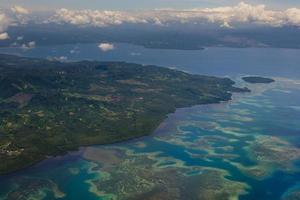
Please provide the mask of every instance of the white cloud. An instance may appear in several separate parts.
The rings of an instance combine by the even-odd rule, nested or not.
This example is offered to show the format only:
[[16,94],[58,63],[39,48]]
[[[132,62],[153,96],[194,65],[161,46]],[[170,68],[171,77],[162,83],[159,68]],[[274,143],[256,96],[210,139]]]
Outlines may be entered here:
[[34,41],[32,41],[28,43],[28,47],[30,48],[34,48],[36,46],[36,42]]
[[97,46],[102,50],[100,51],[104,51],[104,52],[113,50],[115,48],[113,44],[107,43],[101,43]]
[[0,33],[0,40],[5,40],[9,38],[9,37],[8,33],[4,32],[5,33]]
[[1,11],[0,9],[0,32],[4,32],[7,28],[10,22],[10,21],[6,14],[2,12]]
[[11,8],[9,13],[8,14],[11,19],[12,25],[25,24],[30,20],[30,16],[31,12],[27,9],[21,6],[17,6],[17,5]]
[[52,61],[67,62],[68,61],[68,57],[64,56],[59,56],[57,57],[53,56],[55,57],[47,57],[48,60]]
[[23,7],[19,6],[15,6],[11,8],[11,11],[16,14],[25,15],[29,14],[31,12],[29,10]]
[[116,25],[127,23],[150,23],[158,25],[163,25],[172,22],[181,22],[179,23],[195,22],[195,23],[204,21],[212,23],[217,23],[221,26],[226,27],[232,27],[233,24],[238,23],[251,23],[275,26],[292,25],[300,27],[300,9],[292,8],[280,11],[268,9],[265,5],[252,5],[242,2],[234,6],[210,8],[180,9],[182,10],[171,9],[136,12],[107,11],[91,10],[77,10],[59,9],[56,13],[49,21],[59,23],[67,23],[77,25],[89,25],[103,27],[101,26]]
[[[205,20],[205,21],[213,23],[217,23],[224,27],[232,27],[232,23],[252,23],[269,25],[274,26],[279,26],[284,25],[289,23],[286,19],[285,14],[288,11],[275,11],[266,9],[265,5],[252,5],[242,2],[235,6],[229,7],[204,8],[200,8],[181,10],[171,10],[173,9],[166,10],[159,10],[158,15],[166,21],[176,21],[184,23],[194,21],[192,22],[196,22]],[[298,25],[300,26],[300,22]],[[164,15],[161,14],[164,13]]]
[[138,52],[132,52],[131,51],[130,56],[140,56],[142,54]]
[[7,28],[9,25],[10,21],[6,14],[2,12],[1,11],[0,9],[0,40],[5,40],[9,38],[9,36],[7,32],[5,32]]
[[18,36],[17,39],[19,41],[23,40],[24,37],[22,36]]
[[70,49],[70,54],[76,54],[80,53],[80,51],[78,47],[73,48],[71,51]]
[[300,9],[294,8],[289,8],[291,9],[287,9],[285,13],[286,19],[286,21],[290,24],[298,26],[300,25]]
[[79,11],[70,10],[63,8],[64,9],[59,9],[53,17],[49,20],[50,22],[63,23],[67,23],[77,25],[89,25],[100,26],[115,25],[119,25],[126,22],[129,23],[145,23],[145,21],[126,12],[117,11],[113,11],[83,10],[77,10]]
[[36,42],[34,41],[30,41],[32,42],[28,42],[26,45],[25,43],[21,45],[21,48],[25,50],[27,50],[32,49],[36,47]]
[[235,22],[240,23],[252,23],[265,24],[274,26],[283,25],[284,21],[282,16],[284,12],[270,10],[266,9],[265,5],[257,5],[255,6],[242,2],[237,5],[232,7],[222,7],[209,9],[199,10],[194,10],[200,15],[198,16],[203,17],[212,22],[217,22],[228,25]]
[[30,12],[26,9],[22,7],[18,6],[15,6],[10,9],[11,10],[0,9],[0,38],[1,40],[8,39],[9,37],[8,33],[6,31],[9,26],[15,26],[19,24],[25,24],[27,21],[27,16]]

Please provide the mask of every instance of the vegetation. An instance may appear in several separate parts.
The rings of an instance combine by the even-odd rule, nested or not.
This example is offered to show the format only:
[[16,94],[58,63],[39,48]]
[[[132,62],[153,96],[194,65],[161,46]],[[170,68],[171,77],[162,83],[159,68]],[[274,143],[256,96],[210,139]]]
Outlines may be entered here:
[[243,77],[242,79],[247,82],[250,83],[270,83],[274,82],[274,80],[269,78],[260,77],[256,76],[250,76],[248,77]]
[[169,113],[174,112],[176,108],[200,104],[216,103],[231,99],[231,92],[241,92],[249,90],[233,87],[234,82],[227,78],[220,78],[188,74],[183,72],[155,66],[145,66],[120,62],[97,62],[85,61],[74,63],[63,63],[37,59],[32,59],[6,55],[0,55],[0,173],[6,173],[23,168],[47,157],[62,154],[70,150],[74,150],[83,145],[101,144],[121,141],[140,136],[150,134]]

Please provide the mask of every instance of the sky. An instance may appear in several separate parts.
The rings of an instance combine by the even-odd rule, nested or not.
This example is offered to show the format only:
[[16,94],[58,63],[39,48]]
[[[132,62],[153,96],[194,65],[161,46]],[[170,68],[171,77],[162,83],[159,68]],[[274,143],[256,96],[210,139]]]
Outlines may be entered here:
[[[159,8],[174,8],[178,9],[189,8],[202,8],[207,7],[209,8],[219,6],[232,6],[242,1],[240,0],[0,0],[0,8],[9,8],[15,5],[22,6],[30,10],[52,10],[61,8],[76,9],[86,9],[109,10],[147,10]],[[264,4],[269,7],[273,9],[283,9],[291,7],[296,7],[300,8],[300,0],[244,0],[245,3],[256,4]]]

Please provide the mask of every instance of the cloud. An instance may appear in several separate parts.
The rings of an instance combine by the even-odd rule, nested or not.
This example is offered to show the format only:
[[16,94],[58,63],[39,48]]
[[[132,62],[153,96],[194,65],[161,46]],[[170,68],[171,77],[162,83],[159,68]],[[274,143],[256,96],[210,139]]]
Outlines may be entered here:
[[34,41],[30,41],[32,42],[28,42],[26,45],[25,43],[21,45],[21,48],[25,50],[27,50],[32,49],[36,47],[36,42]]
[[8,12],[8,14],[11,19],[12,25],[25,24],[29,21],[31,16],[30,17],[31,12],[27,9],[21,6],[16,6],[18,5],[11,7],[10,12]]
[[28,43],[28,47],[30,48],[34,48],[36,46],[36,42],[34,41],[32,41]]
[[142,54],[138,52],[132,52],[131,51],[130,56],[140,56]]
[[4,32],[5,33],[0,33],[0,40],[5,40],[9,38],[9,37],[8,33]]
[[23,40],[25,38],[22,36],[18,36],[17,39],[19,41]]
[[19,24],[24,24],[28,21],[27,16],[30,12],[26,9],[22,7],[18,6],[14,6],[9,10],[0,9],[0,40],[8,39],[9,37],[8,33],[6,31],[9,26],[15,26]]
[[11,11],[16,14],[25,15],[29,14],[31,12],[29,10],[23,7],[19,6],[15,6],[11,8]]
[[126,22],[129,23],[144,23],[146,22],[142,19],[126,12],[117,11],[113,11],[83,10],[77,10],[79,11],[70,10],[63,8],[58,10],[57,10],[55,15],[50,18],[49,22],[63,23],[67,23],[77,25],[92,25],[102,27],[100,26],[115,25],[119,25]]
[[0,40],[5,40],[9,38],[9,36],[7,32],[5,32],[8,27],[10,23],[10,21],[6,14],[2,12],[1,11],[0,9]]
[[[262,24],[272,26],[276,26],[291,25],[300,26],[300,20],[295,21],[295,19],[300,18],[300,14],[299,10],[294,8],[283,11],[279,11],[271,10],[267,9],[265,5],[252,5],[242,2],[234,6],[221,7],[211,8],[200,8],[181,10],[175,10],[171,9],[167,10],[159,10],[158,15],[165,21],[178,21],[182,23],[189,22],[193,22],[206,21],[212,23],[217,23],[221,26],[231,28],[232,24],[241,23],[247,23]],[[160,13],[164,13],[163,15]]]
[[237,23],[245,23],[260,24],[272,26],[282,26],[287,25],[300,26],[300,9],[295,8],[291,8],[281,11],[268,9],[266,6],[261,4],[255,5],[248,4],[244,2],[241,2],[234,6],[210,8],[205,8],[183,9],[178,10],[174,9],[161,9],[149,11],[137,12],[111,11],[87,10],[76,10],[60,9],[56,11],[55,15],[50,18],[49,22],[62,23],[67,23],[75,25],[89,25],[101,27],[112,25],[119,25],[125,23],[149,23],[159,25],[165,25],[172,22],[187,23],[193,22],[194,23],[201,22],[216,23],[221,26],[230,28]]
[[52,61],[67,62],[68,61],[68,57],[64,56],[54,57],[56,56],[52,57],[47,57],[48,60]]
[[291,9],[287,9],[285,13],[286,19],[288,23],[294,25],[299,26],[300,22],[300,9],[294,8],[289,8]]
[[107,43],[101,43],[97,46],[102,50],[100,51],[104,51],[104,52],[113,50],[115,48],[113,44]]
[[80,49],[77,47],[73,48],[72,51],[71,49],[69,53],[72,54],[76,54],[80,53]]
[[1,12],[1,9],[0,11],[0,33],[5,31],[9,25],[10,24],[10,20],[9,19],[5,13]]

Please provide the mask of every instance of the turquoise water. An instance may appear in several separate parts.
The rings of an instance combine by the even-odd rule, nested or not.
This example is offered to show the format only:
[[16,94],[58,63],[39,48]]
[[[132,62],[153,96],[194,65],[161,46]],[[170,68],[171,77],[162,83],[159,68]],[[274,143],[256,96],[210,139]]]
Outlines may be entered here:
[[[266,68],[260,68],[253,65],[252,73],[244,69],[250,64],[244,61],[249,59],[245,51],[249,53],[249,49],[226,49],[221,50],[220,59],[224,59],[224,54],[236,55],[235,68],[242,66],[239,70],[227,71],[227,75],[234,78],[239,85],[249,87],[253,92],[245,94],[235,94],[232,101],[219,104],[197,106],[181,109],[170,115],[157,129],[153,135],[122,143],[110,145],[86,147],[76,152],[71,152],[67,155],[46,160],[32,167],[10,175],[0,177],[0,199],[85,199],[89,200],[100,199],[237,199],[245,200],[290,199],[300,199],[299,193],[300,167],[300,80],[297,80],[297,71],[292,71],[297,64],[297,55],[287,62],[284,56],[280,59],[265,62],[274,63],[275,67],[287,63],[284,73],[280,78],[275,70],[270,70],[270,76],[275,78],[276,82],[271,84],[258,84],[250,85],[242,82],[239,74],[254,74],[263,75]],[[271,50],[257,49],[259,56],[271,59],[275,52],[295,50]],[[199,69],[192,65],[186,65],[189,71],[193,70],[199,72],[204,69]],[[198,53],[192,52],[193,62],[197,63]],[[207,74],[217,75],[213,70],[218,70],[211,65],[211,69]],[[261,61],[253,58],[252,64]],[[281,59],[279,64],[274,62]],[[169,51],[170,56],[174,51]],[[204,59],[213,58],[208,56]]]

